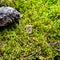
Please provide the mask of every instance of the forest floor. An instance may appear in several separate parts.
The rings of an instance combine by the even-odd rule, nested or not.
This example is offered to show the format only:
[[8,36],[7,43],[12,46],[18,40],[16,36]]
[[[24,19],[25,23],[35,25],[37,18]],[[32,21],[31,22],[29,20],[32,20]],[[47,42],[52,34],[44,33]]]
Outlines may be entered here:
[[[15,0],[15,5],[9,0],[11,2],[7,2],[7,0],[6,1],[4,0],[5,1],[4,4],[1,5],[5,5],[7,4],[12,7],[16,8],[22,15],[22,17],[21,17],[19,22],[21,23],[18,26],[17,23],[15,28],[11,27],[7,28],[0,32],[0,60],[38,60],[36,59],[41,60],[54,60],[54,58],[57,54],[58,55],[60,56],[60,0]],[[60,58],[58,59],[60,60]]]

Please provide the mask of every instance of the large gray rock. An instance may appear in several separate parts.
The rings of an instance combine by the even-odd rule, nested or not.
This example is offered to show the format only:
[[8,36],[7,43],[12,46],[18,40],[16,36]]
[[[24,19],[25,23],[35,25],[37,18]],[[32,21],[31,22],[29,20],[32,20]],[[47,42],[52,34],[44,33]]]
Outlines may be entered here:
[[15,9],[11,7],[0,7],[0,27],[6,26],[7,25],[11,23],[15,23],[15,22],[19,24],[20,13]]

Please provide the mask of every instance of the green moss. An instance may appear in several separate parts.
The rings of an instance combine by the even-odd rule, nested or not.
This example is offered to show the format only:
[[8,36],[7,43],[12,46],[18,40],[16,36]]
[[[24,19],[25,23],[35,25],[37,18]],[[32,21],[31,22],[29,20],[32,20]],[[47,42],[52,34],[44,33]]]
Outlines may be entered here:
[[[41,60],[45,59],[50,60],[54,60],[54,56],[59,55],[60,55],[60,0],[13,0],[15,1],[11,0],[8,0],[8,3],[7,0],[2,1],[2,5],[1,3],[0,6],[1,6],[5,5],[4,6],[8,5],[15,8],[22,14],[23,14],[23,17],[21,17],[20,22],[20,24],[15,26],[17,27],[15,28],[12,27],[8,29],[7,28],[0,32],[0,47],[1,45],[0,50],[1,54],[0,52],[1,57],[0,55],[0,60],[7,60],[5,59],[10,60],[23,60],[23,59],[27,60],[31,60],[35,59],[34,60],[38,59]],[[32,25],[33,32],[31,34],[27,34],[26,31],[26,25]]]

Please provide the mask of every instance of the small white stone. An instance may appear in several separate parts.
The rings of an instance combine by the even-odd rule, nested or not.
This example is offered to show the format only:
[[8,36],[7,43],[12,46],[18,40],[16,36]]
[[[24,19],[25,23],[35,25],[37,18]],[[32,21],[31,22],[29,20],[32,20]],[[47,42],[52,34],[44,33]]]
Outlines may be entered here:
[[26,25],[26,32],[29,34],[33,33],[32,32],[32,25]]

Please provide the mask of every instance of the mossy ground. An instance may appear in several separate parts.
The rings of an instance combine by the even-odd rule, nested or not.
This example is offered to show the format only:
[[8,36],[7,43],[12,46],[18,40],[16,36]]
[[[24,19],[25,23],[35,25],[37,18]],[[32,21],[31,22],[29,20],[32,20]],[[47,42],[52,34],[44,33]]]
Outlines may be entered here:
[[[0,6],[1,6],[5,5],[4,6],[8,5],[13,7],[15,8],[23,15],[20,20],[20,24],[18,26],[17,24],[15,28],[11,27],[8,29],[7,28],[0,32],[0,60],[38,60],[36,59],[43,60],[54,60],[54,56],[59,55],[60,55],[60,0],[7,0],[9,1],[5,0],[4,1],[0,0],[4,3],[0,4]],[[30,34],[26,33],[26,25],[32,25],[32,29],[34,31]]]

